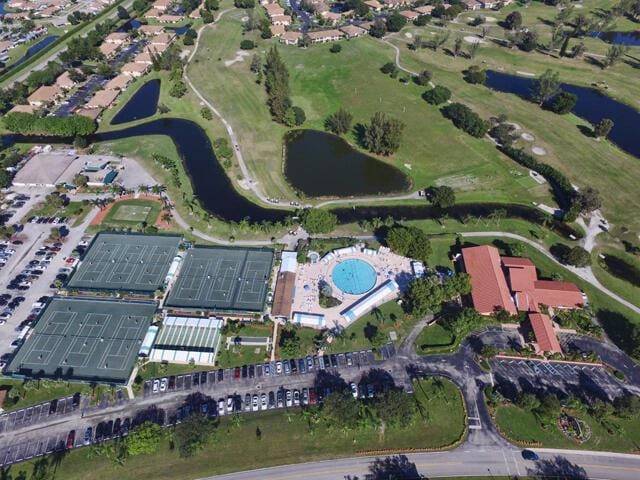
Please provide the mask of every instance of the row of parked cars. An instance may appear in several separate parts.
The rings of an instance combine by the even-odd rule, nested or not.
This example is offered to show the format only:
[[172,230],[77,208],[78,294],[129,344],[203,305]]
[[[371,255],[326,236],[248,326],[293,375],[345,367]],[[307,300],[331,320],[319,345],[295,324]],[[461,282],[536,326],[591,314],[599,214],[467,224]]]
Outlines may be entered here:
[[[211,417],[221,416],[244,412],[254,412],[275,409],[314,405],[321,404],[324,400],[334,389],[329,387],[318,388],[287,389],[283,387],[275,391],[251,393],[245,393],[244,398],[240,395],[230,395],[225,398],[203,400],[199,405],[188,404],[178,408],[174,422],[178,423],[195,411]],[[376,394],[376,388],[371,384],[360,384],[350,383],[349,388],[353,396],[360,399],[373,398]]]
[[67,217],[43,217],[36,216],[30,217],[27,221],[28,223],[45,224],[64,224],[68,221]]
[[[349,352],[345,353],[307,356],[303,358],[276,361],[242,366],[229,369],[234,380],[267,376],[302,374],[314,371],[343,366],[349,367],[361,363],[367,363],[372,351],[362,351],[360,352]],[[226,374],[224,368],[213,372],[198,372],[190,375],[192,385],[205,385],[208,381],[222,383]],[[164,392],[176,388],[176,375],[152,380],[151,385],[152,393]]]

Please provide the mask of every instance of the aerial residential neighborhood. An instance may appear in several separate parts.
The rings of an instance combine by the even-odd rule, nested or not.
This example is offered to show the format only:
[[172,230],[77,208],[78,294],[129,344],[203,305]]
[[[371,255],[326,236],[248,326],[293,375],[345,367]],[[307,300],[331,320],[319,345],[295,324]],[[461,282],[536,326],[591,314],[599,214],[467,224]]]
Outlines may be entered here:
[[410,479],[445,478],[634,480],[640,477],[640,146],[640,2],[636,0],[47,0],[0,1],[0,477],[27,480],[133,479]]

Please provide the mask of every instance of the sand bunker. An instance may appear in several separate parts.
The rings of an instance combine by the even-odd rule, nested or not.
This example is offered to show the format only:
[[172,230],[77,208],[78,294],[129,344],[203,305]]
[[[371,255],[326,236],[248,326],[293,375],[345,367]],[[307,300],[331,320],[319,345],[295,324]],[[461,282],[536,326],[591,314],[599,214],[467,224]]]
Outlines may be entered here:
[[244,61],[244,57],[249,56],[249,53],[245,51],[240,50],[236,52],[236,56],[234,59],[225,61],[225,67],[229,67],[236,63]]
[[470,44],[482,44],[487,43],[483,40],[475,36],[465,36],[464,39],[464,41]]
[[545,149],[541,147],[537,146],[534,146],[532,149],[532,153],[539,156],[543,156],[547,153]]

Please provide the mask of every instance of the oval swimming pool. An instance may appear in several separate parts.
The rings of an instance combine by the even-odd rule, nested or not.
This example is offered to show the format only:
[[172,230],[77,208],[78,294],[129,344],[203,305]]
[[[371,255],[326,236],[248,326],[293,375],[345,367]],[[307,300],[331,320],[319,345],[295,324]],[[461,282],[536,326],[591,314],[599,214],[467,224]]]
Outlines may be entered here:
[[345,293],[355,295],[360,295],[366,293],[374,287],[376,282],[376,273],[374,268],[368,263],[359,259],[350,259],[341,262],[336,265],[332,272],[332,279],[336,287]]

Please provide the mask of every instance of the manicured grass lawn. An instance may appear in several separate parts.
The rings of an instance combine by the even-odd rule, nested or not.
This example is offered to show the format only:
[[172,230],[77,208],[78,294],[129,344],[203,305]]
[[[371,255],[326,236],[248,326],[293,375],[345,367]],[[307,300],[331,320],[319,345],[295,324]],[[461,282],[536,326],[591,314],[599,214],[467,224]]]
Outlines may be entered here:
[[438,323],[434,323],[422,329],[423,330],[416,340],[416,349],[419,351],[426,351],[433,347],[445,347],[451,345],[455,338],[451,332]]
[[[71,480],[103,478],[117,478],[121,480],[137,480],[144,478],[159,480],[185,480],[236,471],[331,458],[345,457],[361,451],[387,449],[433,448],[449,445],[456,441],[464,433],[465,417],[459,390],[445,378],[438,383],[428,378],[415,386],[416,398],[424,415],[410,428],[387,428],[382,432],[372,429],[345,433],[319,425],[310,432],[307,421],[300,413],[300,409],[290,409],[287,413],[275,410],[242,416],[239,426],[233,426],[227,418],[222,419],[216,439],[208,448],[188,460],[180,458],[176,450],[169,449],[169,440],[163,440],[158,451],[153,454],[127,458],[123,466],[117,466],[112,460],[90,454],[88,449],[74,450],[64,457],[56,471],[56,478]],[[33,468],[33,461],[11,467],[13,471],[25,470],[28,476]],[[257,428],[262,432],[259,439],[256,434]]]
[[364,350],[372,348],[372,345],[367,336],[373,336],[379,328],[388,335],[391,331],[396,332],[397,338],[395,342],[398,345],[402,340],[410,331],[417,320],[412,317],[405,314],[400,305],[394,300],[387,303],[374,310],[351,324],[345,331],[343,336],[335,339],[328,349],[328,353],[334,353]]
[[231,345],[228,350],[226,347],[226,340],[223,338],[217,358],[217,366],[223,368],[239,366],[264,362],[270,360],[270,353],[266,351],[266,347],[248,346],[237,346]]
[[629,301],[640,306],[640,286],[636,285],[629,281],[614,275],[607,269],[605,261],[598,256],[601,254],[607,256],[611,255],[620,259],[640,271],[640,259],[633,255],[626,253],[619,249],[611,246],[604,246],[593,251],[592,257],[593,261],[592,265],[592,269],[597,279],[605,286]]
[[[32,381],[24,382],[20,380],[5,378],[0,378],[0,388],[5,389],[11,387],[6,401],[3,407],[4,411],[11,411],[59,398],[70,396],[78,392],[85,394],[93,391],[95,395],[95,399],[99,399],[103,392],[111,391],[110,387],[100,385],[93,388],[88,384],[72,383],[61,381]],[[12,401],[15,397],[19,397],[17,402]]]
[[[304,127],[322,129],[326,116],[343,106],[353,112],[355,124],[367,123],[375,111],[383,111],[402,120],[406,126],[400,151],[392,158],[383,160],[392,163],[410,175],[416,188],[439,182],[455,185],[467,200],[484,200],[528,202],[532,200],[551,202],[546,187],[537,184],[518,167],[498,153],[489,142],[472,138],[458,131],[435,110],[419,99],[423,89],[412,84],[404,85],[378,72],[381,65],[393,59],[393,49],[371,38],[361,38],[356,41],[342,42],[342,52],[333,55],[326,44],[303,49],[279,45],[278,49],[289,69],[292,101],[304,109],[307,117]],[[225,62],[235,57],[242,36],[239,21],[240,13],[233,12],[225,15],[219,24],[203,32],[199,52],[188,68],[193,81],[230,122],[239,137],[248,166],[262,182],[267,193],[277,197],[290,193],[282,174],[282,136],[286,129],[270,120],[263,86],[255,84],[255,77],[249,70],[250,59],[227,66]],[[273,42],[260,42],[258,52],[265,52]],[[350,132],[346,138],[351,144],[357,145],[356,135]]]
[[623,452],[627,453],[636,452],[640,439],[640,417],[628,419],[617,419],[613,420],[622,427],[622,434],[609,434],[605,428],[592,417],[585,413],[577,414],[577,417],[585,421],[592,430],[592,437],[582,445],[564,436],[556,426],[549,427],[545,430],[540,426],[532,412],[523,410],[513,405],[497,407],[496,420],[500,428],[512,440],[527,442],[540,442],[544,447],[553,448],[563,448]]
[[158,201],[143,199],[130,199],[118,202],[113,205],[101,223],[102,226],[115,227],[135,227],[140,225],[144,222],[149,225],[153,225],[157,220],[163,205]]
[[[621,99],[638,108],[637,98],[640,98],[640,81],[628,79],[635,77],[633,68],[622,63],[604,71],[582,60],[564,59],[555,59],[539,53],[526,53],[501,47],[490,42],[481,47],[473,61],[461,56],[454,58],[441,50],[437,52],[427,49],[412,52],[407,46],[410,40],[403,36],[407,33],[428,38],[434,29],[430,27],[409,27],[393,37],[392,42],[401,49],[401,64],[415,71],[430,69],[434,75],[433,82],[451,88],[454,100],[467,104],[484,118],[503,114],[535,137],[535,141],[530,143],[520,141],[521,146],[528,150],[535,146],[543,147],[548,153],[541,159],[560,170],[579,188],[590,186],[598,189],[602,197],[604,215],[619,227],[626,226],[633,229],[640,225],[637,207],[635,186],[640,175],[640,164],[636,158],[623,152],[611,143],[586,137],[578,128],[588,123],[573,115],[556,115],[514,95],[493,91],[481,85],[470,85],[463,80],[461,72],[471,65],[480,65],[484,68],[511,72],[524,71],[539,75],[549,68],[559,72],[561,81],[587,86],[594,82],[604,80],[611,86],[607,94]],[[457,35],[451,35],[447,46],[451,47]],[[430,110],[440,115],[436,108],[428,106]]]

